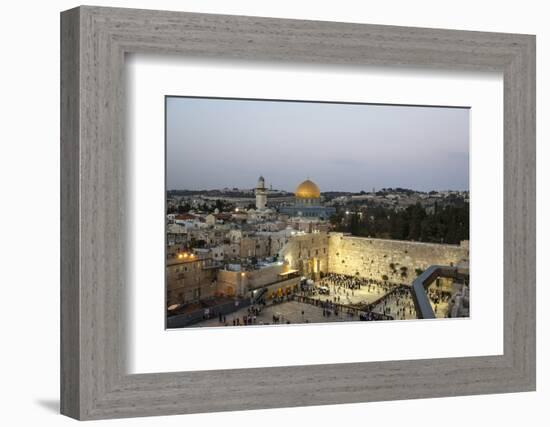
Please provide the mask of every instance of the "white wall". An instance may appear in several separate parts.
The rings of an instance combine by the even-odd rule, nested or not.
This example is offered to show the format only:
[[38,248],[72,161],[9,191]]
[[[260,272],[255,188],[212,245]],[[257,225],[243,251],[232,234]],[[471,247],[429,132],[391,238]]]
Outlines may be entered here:
[[[0,388],[2,407],[0,418],[5,425],[64,426],[72,422],[58,415],[59,303],[59,62],[59,11],[78,5],[75,1],[13,2],[3,3],[1,31],[2,49],[1,75],[0,178],[2,193],[0,213],[0,282],[2,293],[0,300],[2,381]],[[548,146],[540,142],[549,140],[548,125],[542,120],[550,116],[548,81],[550,73],[550,29],[543,1],[471,1],[450,2],[415,0],[364,2],[347,0],[331,1],[309,0],[198,0],[116,1],[93,1],[99,5],[310,19],[526,33],[537,33],[539,202],[538,219],[549,217],[546,181],[550,173],[539,166],[548,163]],[[543,425],[549,419],[550,383],[547,360],[550,337],[548,333],[548,312],[542,304],[550,294],[543,286],[543,267],[539,267],[538,318],[538,392],[532,393],[452,398],[287,409],[112,421],[108,425],[180,425],[227,426],[248,425],[269,426],[313,424],[317,426],[362,425],[423,425],[468,426],[490,421],[492,425],[507,426],[525,425],[527,419],[535,425]],[[548,259],[548,225],[539,220],[539,260]],[[34,312],[36,321],[29,320],[30,306]],[[33,254],[28,254],[30,245],[34,247]],[[32,277],[31,284],[24,283]]]

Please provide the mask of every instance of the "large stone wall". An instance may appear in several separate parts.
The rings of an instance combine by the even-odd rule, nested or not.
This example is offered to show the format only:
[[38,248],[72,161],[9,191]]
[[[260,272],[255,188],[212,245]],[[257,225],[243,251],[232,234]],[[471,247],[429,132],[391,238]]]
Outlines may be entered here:
[[291,237],[279,253],[280,259],[284,259],[289,265],[291,269],[297,269],[303,274],[314,274],[328,271],[329,234],[325,232],[316,233],[298,234]]
[[469,247],[467,242],[457,245],[438,244],[392,240],[355,237],[338,233],[330,233],[328,241],[329,252],[328,263],[328,271],[336,273],[354,275],[381,280],[387,275],[389,282],[411,284],[417,276],[416,269],[424,270],[431,265],[452,265],[467,264],[469,259]]

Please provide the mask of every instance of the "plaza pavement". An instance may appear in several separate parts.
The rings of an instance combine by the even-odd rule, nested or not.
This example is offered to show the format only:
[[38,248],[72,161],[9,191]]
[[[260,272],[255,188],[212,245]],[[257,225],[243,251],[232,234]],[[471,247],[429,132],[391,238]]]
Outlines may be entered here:
[[[257,316],[255,325],[262,325],[273,324],[273,315],[279,312],[281,320],[276,324],[286,324],[288,320],[291,324],[304,323],[323,323],[330,322],[359,321],[359,316],[351,316],[344,312],[339,312],[338,317],[333,313],[329,316],[323,316],[323,311],[322,307],[312,305],[295,301],[289,301],[263,307],[261,313]],[[244,308],[226,316],[226,322],[228,326],[233,326],[233,319],[240,318],[241,326],[243,325],[243,316],[248,315],[248,309]],[[192,327],[209,327],[226,326],[219,322],[219,318],[217,317],[189,326]]]
[[[329,316],[323,316],[323,307],[296,301],[289,301],[281,303],[264,305],[260,314],[256,316],[256,325],[265,325],[274,324],[273,315],[277,313],[280,315],[280,321],[276,324],[318,323],[351,321],[359,321],[359,317],[355,315],[349,315],[345,310],[339,312],[338,317],[333,313]],[[381,298],[389,292],[378,286],[364,286],[360,289],[350,290],[327,284],[330,290],[330,294],[315,294],[308,297],[322,301],[333,301],[344,305],[369,304]],[[411,295],[397,297],[393,295],[388,297],[373,307],[372,311],[377,313],[390,315],[397,320],[407,320],[416,319],[416,313]],[[248,315],[248,308],[243,308],[226,316],[226,323],[220,322],[218,317],[200,322],[189,327],[208,327],[233,326],[233,319],[240,318],[240,325],[244,326],[243,317]],[[437,318],[445,318],[448,310],[448,303],[440,303],[436,305],[432,302]],[[404,311],[399,309],[405,307]]]

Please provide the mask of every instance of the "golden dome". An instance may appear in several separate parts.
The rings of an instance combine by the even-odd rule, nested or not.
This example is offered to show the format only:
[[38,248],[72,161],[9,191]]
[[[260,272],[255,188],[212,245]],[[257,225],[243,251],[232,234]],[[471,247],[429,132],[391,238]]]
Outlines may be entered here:
[[295,194],[296,198],[303,199],[311,199],[320,198],[320,188],[313,182],[309,180],[306,180],[299,185],[296,190]]

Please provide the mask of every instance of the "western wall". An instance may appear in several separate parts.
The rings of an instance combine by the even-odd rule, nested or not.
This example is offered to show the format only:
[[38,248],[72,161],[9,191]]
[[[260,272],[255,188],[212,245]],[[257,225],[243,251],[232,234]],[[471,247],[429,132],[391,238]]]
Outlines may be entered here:
[[458,245],[441,244],[357,237],[335,232],[328,233],[317,233],[293,236],[284,247],[280,254],[289,264],[290,268],[297,269],[303,274],[323,272],[331,272],[369,278],[397,283],[412,284],[417,275],[432,265],[467,265],[469,258],[469,245],[467,240]]
[[469,246],[466,240],[459,245],[441,244],[393,240],[357,237],[346,235],[342,233],[329,233],[328,246],[328,271],[341,274],[354,275],[399,283],[411,284],[420,272],[432,265],[467,265],[469,258]]

